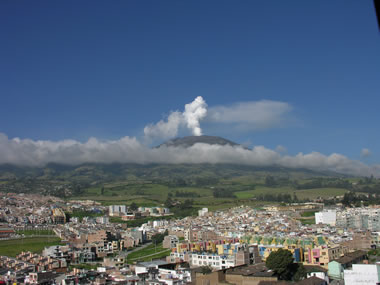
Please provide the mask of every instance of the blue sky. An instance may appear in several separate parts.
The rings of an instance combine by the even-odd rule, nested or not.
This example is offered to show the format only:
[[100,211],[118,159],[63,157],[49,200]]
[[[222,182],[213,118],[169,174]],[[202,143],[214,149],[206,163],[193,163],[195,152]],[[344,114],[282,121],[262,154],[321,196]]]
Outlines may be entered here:
[[[201,95],[211,111],[216,108],[235,108],[237,103],[250,104],[264,100],[284,103],[289,108],[278,119],[282,122],[256,127],[254,122],[247,120],[241,128],[235,123],[201,120],[200,125],[204,134],[219,135],[236,141],[265,146],[272,149],[279,145],[285,146],[289,154],[319,152],[328,155],[336,152],[368,164],[380,163],[380,134],[378,124],[380,120],[380,36],[372,1],[175,1],[0,1],[0,8],[0,131],[11,139],[18,137],[23,139],[59,141],[67,138],[85,142],[92,136],[104,141],[129,136],[144,140],[144,127],[164,119],[174,111],[183,112],[185,105]],[[188,128],[182,128],[177,135],[191,134]],[[371,154],[364,157],[359,154],[366,147]]]

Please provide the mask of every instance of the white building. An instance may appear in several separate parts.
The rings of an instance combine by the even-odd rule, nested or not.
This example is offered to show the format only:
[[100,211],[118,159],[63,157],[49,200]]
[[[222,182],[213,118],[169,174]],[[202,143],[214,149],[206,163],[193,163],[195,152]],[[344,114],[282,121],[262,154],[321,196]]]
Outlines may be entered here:
[[172,252],[167,259],[169,262],[173,262],[177,259],[182,259],[180,260],[188,261],[191,267],[195,267],[208,266],[214,269],[219,270],[227,268],[233,267],[237,266],[236,255],[219,255],[205,252],[199,253],[184,253]]
[[338,227],[358,229],[361,229],[373,231],[380,231],[380,209],[368,208],[354,208],[350,209],[337,213],[337,219],[336,224]]
[[190,270],[186,269],[171,270],[165,269],[161,269],[160,267],[159,271],[158,278],[157,276],[158,281],[165,283],[163,284],[171,285],[175,285],[190,284],[191,282],[191,275]]
[[236,263],[235,256],[231,255],[220,255],[204,253],[194,253],[190,255],[190,265],[195,266],[210,266],[211,268],[219,270],[236,266]]
[[121,216],[126,214],[127,210],[127,209],[126,205],[110,205],[109,208],[109,216]]
[[376,264],[377,265],[371,264],[353,264],[351,270],[344,270],[344,279],[345,285],[376,285],[380,281],[379,277],[380,271],[380,265]]
[[109,222],[109,217],[105,216],[100,216],[102,217],[97,217],[96,220],[97,223],[100,224],[108,224]]
[[315,220],[316,224],[327,224],[331,226],[335,226],[336,224],[336,220],[337,214],[335,210],[327,210],[329,211],[316,212],[315,215]]
[[198,215],[201,216],[199,217],[207,215],[208,211],[208,208],[202,208],[202,209],[198,211]]

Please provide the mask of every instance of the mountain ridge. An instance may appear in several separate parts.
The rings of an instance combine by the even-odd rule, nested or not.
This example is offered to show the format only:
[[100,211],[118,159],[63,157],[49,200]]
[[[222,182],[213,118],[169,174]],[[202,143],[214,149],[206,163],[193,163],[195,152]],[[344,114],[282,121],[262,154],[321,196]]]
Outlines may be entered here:
[[157,146],[156,148],[159,148],[163,146],[170,147],[186,147],[184,148],[190,147],[197,143],[203,143],[213,145],[219,145],[223,146],[227,145],[232,146],[242,146],[239,144],[224,138],[217,136],[201,135],[203,136],[188,136],[175,138],[167,141]]

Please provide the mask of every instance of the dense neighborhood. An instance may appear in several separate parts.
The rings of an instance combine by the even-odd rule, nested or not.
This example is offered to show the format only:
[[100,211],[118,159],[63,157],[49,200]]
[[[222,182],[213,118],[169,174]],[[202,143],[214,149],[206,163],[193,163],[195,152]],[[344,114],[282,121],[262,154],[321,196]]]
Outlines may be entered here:
[[[348,284],[363,284],[364,280],[378,282],[377,249],[380,243],[380,207],[346,208],[342,205],[326,207],[318,202],[270,205],[258,209],[244,206],[210,212],[207,208],[200,209],[197,216],[190,216],[180,219],[172,217],[169,209],[164,207],[137,207],[133,205],[114,205],[104,206],[92,200],[65,201],[59,198],[49,196],[3,193],[0,202],[0,217],[2,222],[0,234],[2,240],[13,240],[16,246],[27,242],[31,238],[44,238],[50,246],[42,246],[39,252],[28,251],[14,252],[14,256],[1,255],[0,260],[0,277],[2,281],[24,284],[275,284],[279,282],[294,282],[301,284]],[[270,255],[287,250],[292,258],[292,263],[300,265],[301,270],[288,281],[267,265]],[[134,226],[127,223],[132,221],[144,221]]]

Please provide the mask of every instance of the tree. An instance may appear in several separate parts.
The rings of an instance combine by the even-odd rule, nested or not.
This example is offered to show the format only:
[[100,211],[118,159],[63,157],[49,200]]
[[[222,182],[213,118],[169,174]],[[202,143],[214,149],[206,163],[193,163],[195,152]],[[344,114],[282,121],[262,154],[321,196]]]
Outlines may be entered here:
[[298,281],[302,280],[302,279],[306,278],[307,274],[306,270],[302,263],[296,263],[294,264],[296,268],[295,274],[293,276],[292,280],[297,282]]
[[265,182],[265,186],[270,187],[276,186],[276,182],[274,177],[269,175],[267,177],[266,175]]
[[167,229],[164,233],[160,233],[153,235],[151,239],[154,244],[159,244],[159,243],[163,242],[163,241],[165,237],[166,236],[168,235],[168,231]]
[[267,259],[266,260],[266,265],[269,269],[273,270],[280,280],[291,280],[294,274],[295,274],[294,270],[293,261],[294,261],[292,253],[288,250],[282,249],[281,248],[276,251],[271,252]]
[[170,196],[168,194],[168,196],[164,204],[165,206],[165,207],[169,208],[172,207],[174,202],[171,197],[172,196],[171,193],[170,194],[169,192]]
[[132,211],[136,211],[138,209],[138,205],[134,202],[132,203],[131,203],[129,207]]
[[295,192],[293,194],[293,202],[296,203],[298,202],[298,198]]
[[201,273],[204,274],[208,274],[212,272],[212,268],[208,266],[201,266],[200,269],[201,269]]

